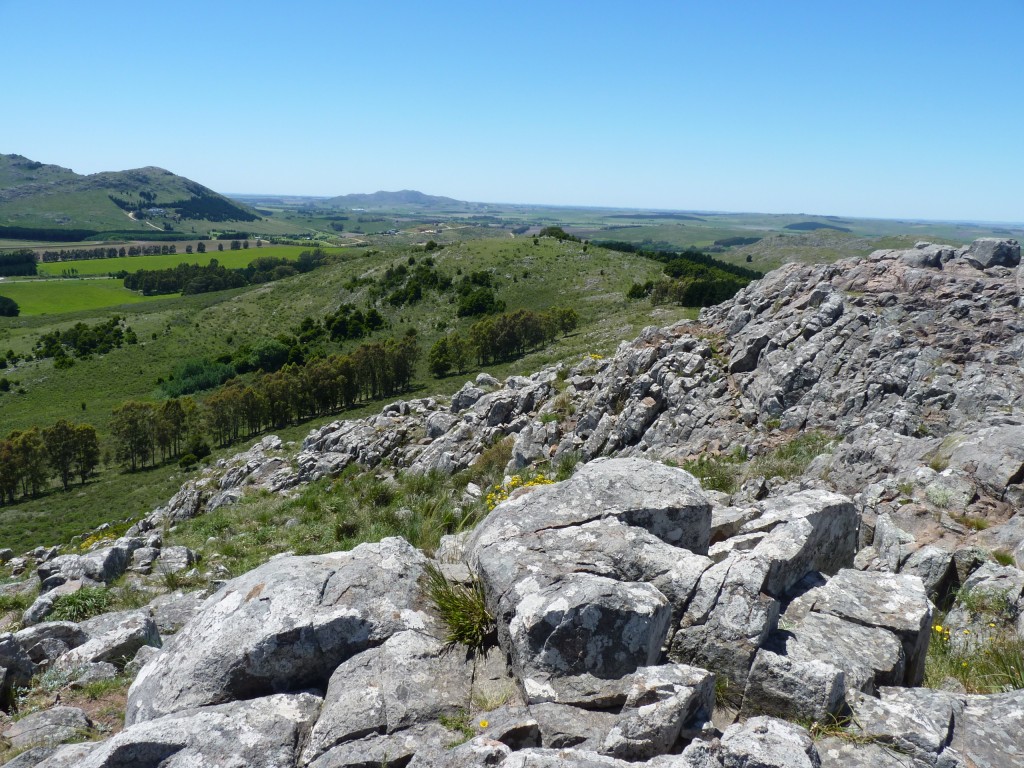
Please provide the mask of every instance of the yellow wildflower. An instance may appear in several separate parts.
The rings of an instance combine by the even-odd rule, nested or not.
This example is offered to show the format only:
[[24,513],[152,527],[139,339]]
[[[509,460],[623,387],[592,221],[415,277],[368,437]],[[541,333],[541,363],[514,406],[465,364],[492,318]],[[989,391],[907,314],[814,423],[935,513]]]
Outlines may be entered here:
[[489,724],[490,723],[486,720],[481,720],[480,723],[480,727],[483,728],[487,728]]
[[941,624],[937,624],[933,626],[933,630],[940,633],[943,631],[943,627]]

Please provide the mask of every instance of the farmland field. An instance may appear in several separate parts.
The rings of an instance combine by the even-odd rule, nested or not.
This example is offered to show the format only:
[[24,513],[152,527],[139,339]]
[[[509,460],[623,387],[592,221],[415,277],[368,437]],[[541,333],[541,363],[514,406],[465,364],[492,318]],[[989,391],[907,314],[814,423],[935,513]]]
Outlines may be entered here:
[[[79,275],[101,275],[123,271],[133,272],[143,269],[151,270],[171,268],[183,263],[205,265],[214,259],[227,268],[243,268],[257,258],[266,257],[297,259],[302,252],[311,249],[297,246],[266,246],[258,248],[251,246],[247,249],[229,250],[227,244],[224,251],[217,251],[216,243],[209,243],[207,253],[129,256],[113,258],[41,263],[38,267],[39,274],[58,277],[67,270],[75,269]],[[324,249],[331,254],[343,249]]]
[[112,307],[124,304],[144,302],[164,297],[145,297],[138,293],[124,288],[121,280],[110,279],[66,280],[33,280],[5,281],[0,284],[0,294],[14,300],[19,305],[22,316],[56,314]]

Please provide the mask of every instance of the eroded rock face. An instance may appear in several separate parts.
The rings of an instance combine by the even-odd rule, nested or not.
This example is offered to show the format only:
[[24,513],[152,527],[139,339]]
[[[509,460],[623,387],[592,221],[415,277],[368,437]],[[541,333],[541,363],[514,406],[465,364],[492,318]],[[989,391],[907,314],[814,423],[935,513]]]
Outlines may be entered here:
[[403,540],[387,539],[378,544],[362,545],[350,552],[319,556],[278,558],[230,582],[205,602],[201,613],[180,630],[172,649],[145,666],[129,691],[126,723],[134,724],[186,709],[310,687],[325,687],[334,669],[352,655],[381,643],[397,631],[423,627],[427,617],[421,609],[418,583],[426,559]]

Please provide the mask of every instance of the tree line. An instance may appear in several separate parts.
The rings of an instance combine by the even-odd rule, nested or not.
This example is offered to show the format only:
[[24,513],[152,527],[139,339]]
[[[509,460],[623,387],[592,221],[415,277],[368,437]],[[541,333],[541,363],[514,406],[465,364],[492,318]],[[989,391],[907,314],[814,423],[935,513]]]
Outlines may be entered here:
[[[177,253],[177,245],[172,244],[168,245],[153,245],[121,247],[120,248],[110,247],[63,249],[56,251],[44,250],[40,258],[44,263],[113,258],[119,257],[149,255],[172,255]],[[200,242],[201,246],[205,252],[205,246]]]
[[44,491],[53,478],[57,478],[66,491],[76,477],[83,485],[100,462],[100,448],[97,432],[92,425],[60,420],[50,427],[13,431],[0,441],[0,503],[14,504],[19,497],[37,496]]
[[145,295],[158,295],[176,293],[190,295],[241,287],[273,281],[315,269],[324,263],[326,256],[321,249],[302,252],[297,260],[267,256],[254,258],[246,267],[229,269],[221,265],[217,259],[211,259],[207,265],[183,263],[171,268],[161,269],[142,269],[124,276],[123,283],[127,289],[140,291]]
[[37,264],[34,252],[30,249],[16,249],[18,250],[0,252],[0,276],[32,276],[37,274]]
[[432,346],[427,358],[428,369],[435,377],[443,377],[452,372],[461,373],[465,370],[470,355],[474,355],[479,365],[505,361],[524,354],[531,348],[537,348],[554,340],[560,334],[567,335],[578,327],[579,316],[575,309],[555,307],[549,310],[540,312],[523,309],[481,319],[472,325],[465,337],[455,331],[441,338]]

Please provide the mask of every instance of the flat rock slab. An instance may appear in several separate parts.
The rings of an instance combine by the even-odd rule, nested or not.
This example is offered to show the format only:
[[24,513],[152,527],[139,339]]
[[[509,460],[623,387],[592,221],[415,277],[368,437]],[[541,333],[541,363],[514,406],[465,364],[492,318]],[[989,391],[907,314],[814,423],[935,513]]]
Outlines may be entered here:
[[279,768],[297,765],[297,746],[316,720],[321,700],[307,693],[293,695],[280,694],[252,700],[184,711],[132,726],[97,746],[76,764],[76,768],[192,768],[199,766],[245,766],[249,768]]
[[383,642],[397,631],[425,627],[430,618],[422,609],[420,580],[426,560],[404,540],[394,538],[359,546],[349,552],[315,556],[277,558],[229,582],[206,601],[201,612],[178,633],[171,648],[144,667],[129,691],[126,724],[130,725],[181,710],[311,687],[325,688],[336,667],[356,653]]
[[30,714],[16,721],[3,730],[3,738],[9,742],[12,749],[21,750],[33,747],[52,747],[68,741],[80,739],[89,735],[93,724],[81,709],[67,706],[57,706]]
[[900,639],[906,658],[905,684],[911,686],[919,685],[923,681],[925,660],[931,629],[932,608],[920,577],[876,572],[867,572],[845,569],[832,578],[818,593],[812,611],[832,615],[868,627],[877,627],[891,631]]
[[320,715],[303,753],[303,761],[311,763],[330,750],[351,741],[356,741],[371,733],[393,734],[424,722],[437,722],[441,716],[454,717],[470,708],[474,665],[461,648],[448,646],[440,639],[419,631],[405,631],[393,635],[381,646],[363,651],[339,666],[332,676]]

